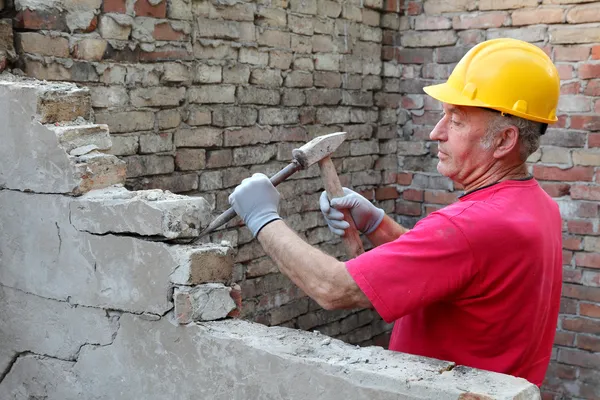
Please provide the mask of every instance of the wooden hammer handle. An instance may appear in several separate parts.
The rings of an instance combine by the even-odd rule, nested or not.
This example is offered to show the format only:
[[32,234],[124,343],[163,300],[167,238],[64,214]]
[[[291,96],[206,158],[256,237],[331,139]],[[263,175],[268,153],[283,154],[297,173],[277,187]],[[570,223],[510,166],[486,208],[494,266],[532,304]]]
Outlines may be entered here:
[[[325,189],[327,193],[329,200],[339,197],[343,197],[344,195],[343,189],[333,163],[329,155],[319,161],[319,165]],[[346,229],[342,239],[350,257],[355,257],[365,252],[358,232],[349,210],[346,209],[342,211],[344,215],[344,220],[348,222],[350,226]]]

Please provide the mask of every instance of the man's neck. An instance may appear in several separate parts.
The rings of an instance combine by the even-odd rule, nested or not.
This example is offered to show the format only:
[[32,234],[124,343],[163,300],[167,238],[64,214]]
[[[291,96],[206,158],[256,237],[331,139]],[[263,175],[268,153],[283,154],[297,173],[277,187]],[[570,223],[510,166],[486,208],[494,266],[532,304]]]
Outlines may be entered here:
[[522,163],[522,164],[515,165],[508,167],[501,167],[494,170],[490,169],[476,179],[464,185],[464,189],[465,193],[468,193],[483,187],[489,186],[493,184],[508,180],[524,179],[529,177],[526,164]]

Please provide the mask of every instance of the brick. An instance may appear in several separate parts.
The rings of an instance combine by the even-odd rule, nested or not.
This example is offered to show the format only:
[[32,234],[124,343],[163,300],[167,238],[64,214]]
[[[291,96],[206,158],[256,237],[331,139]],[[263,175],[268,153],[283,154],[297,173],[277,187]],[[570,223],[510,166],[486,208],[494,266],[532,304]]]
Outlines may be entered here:
[[153,112],[143,111],[133,111],[129,112],[120,112],[100,113],[96,113],[95,118],[95,122],[101,124],[108,124],[111,133],[142,131],[152,130],[154,128],[155,116]]
[[485,31],[481,30],[467,30],[463,31],[458,31],[458,44],[463,46],[467,45],[471,45],[473,46],[485,40],[486,40],[486,35]]
[[533,25],[540,24],[551,24],[562,23],[564,15],[564,8],[551,7],[549,8],[541,8],[517,10],[512,13],[512,25],[515,26]]
[[313,21],[311,18],[307,17],[290,14],[288,17],[288,26],[291,32],[304,35],[313,35],[314,29]]
[[476,1],[472,0],[456,0],[451,2],[443,0],[429,0],[424,2],[424,8],[425,14],[430,15],[438,15],[443,13],[454,12],[458,12],[471,11],[477,8]]
[[458,197],[458,193],[442,191],[425,191],[424,196],[424,200],[426,203],[441,204],[446,205],[454,203]]
[[581,335],[577,335],[577,347],[580,349],[587,350],[593,352],[600,352],[600,338],[592,336],[587,335],[583,335],[579,334]]
[[[593,115],[572,115],[571,118],[571,129],[579,129],[593,131],[600,131],[600,117]],[[583,143],[582,145],[576,147],[583,147]]]
[[338,89],[310,89],[305,92],[306,98],[306,103],[309,105],[337,105],[341,102],[342,98],[342,91]]
[[329,124],[333,124],[346,123],[350,122],[350,112],[349,108],[342,107],[334,108],[326,108],[322,107],[317,110],[317,120],[321,123],[326,125]]
[[283,84],[287,87],[309,87],[313,86],[313,76],[311,73],[302,71],[295,71],[288,73]]
[[567,223],[567,231],[570,233],[584,235],[590,234],[594,234],[594,226],[591,221],[575,220],[568,220]]
[[269,66],[272,68],[276,68],[281,70],[285,70],[289,69],[292,61],[293,57],[292,53],[283,51],[271,51],[269,54]]
[[592,63],[586,63],[579,65],[578,71],[578,75],[580,79],[600,78],[600,64]]
[[136,107],[168,106],[177,106],[181,104],[185,97],[186,88],[182,87],[177,88],[171,87],[155,87],[151,88],[143,88],[135,89],[130,92],[131,104]]
[[171,23],[165,22],[154,25],[154,30],[152,36],[155,40],[162,41],[179,41],[187,39],[187,34],[180,30],[176,30]]
[[270,128],[255,126],[256,127],[226,130],[224,133],[224,146],[242,146],[260,144],[267,144],[273,140],[273,135]]
[[129,16],[118,14],[108,14],[100,16],[99,31],[102,38],[107,39],[128,40],[132,30],[133,19]]
[[103,13],[120,13],[124,14],[127,12],[126,1],[127,0],[104,0],[103,3]]
[[74,45],[73,54],[73,58],[89,61],[101,61],[103,58],[107,48],[108,42],[104,40],[100,39],[84,39],[79,41]]
[[506,24],[508,20],[508,13],[504,12],[486,12],[488,13],[470,14],[466,14],[455,16],[452,20],[452,28],[457,30],[468,29],[477,29],[498,28]]
[[216,42],[207,41],[209,42],[200,42],[194,43],[193,48],[193,52],[196,59],[203,60],[238,60],[238,49],[235,48],[225,43],[216,41]]
[[112,145],[108,153],[119,156],[128,155],[133,155],[137,153],[139,148],[139,137],[131,135],[132,136],[122,135],[114,135],[111,137]]
[[427,47],[446,46],[455,44],[457,41],[457,37],[455,31],[444,31],[440,32],[434,31],[422,31],[418,32],[414,31],[408,31],[402,35],[401,40],[402,47]]
[[239,22],[205,19],[199,19],[196,26],[198,27],[197,34],[200,37],[204,38],[233,40],[240,39],[241,35],[240,30],[240,26]]
[[563,84],[561,86],[560,94],[563,95],[568,95],[579,94],[581,91],[581,82],[577,81],[576,82],[572,82]]
[[568,332],[557,331],[555,335],[554,344],[555,344],[563,346],[573,347],[574,346],[574,342],[576,335],[572,333]]
[[127,162],[127,178],[151,175],[164,174],[168,174],[174,172],[174,160],[172,156],[146,155],[142,155],[138,156],[130,156],[122,158]]
[[199,128],[188,129],[182,128],[176,131],[174,137],[174,143],[176,147],[203,147],[222,146],[223,142],[223,130],[209,127],[203,127]]
[[188,125],[196,126],[199,125],[210,125],[212,121],[212,115],[210,110],[204,108],[194,107],[189,107],[188,113],[186,121]]
[[223,188],[222,177],[222,171],[207,171],[200,174],[199,185],[199,189],[203,191],[208,191],[221,189]]
[[547,27],[542,25],[535,26],[530,26],[522,28],[513,29],[509,28],[491,29],[487,31],[487,39],[495,39],[499,38],[508,37],[525,41],[530,42],[539,42],[545,40],[546,37]]
[[[550,129],[542,136],[541,143],[544,146],[574,147],[584,147],[586,140],[586,134],[581,132],[566,131],[562,130]],[[583,129],[583,126],[592,123],[596,123],[595,121],[579,120],[574,116],[571,124],[573,129]],[[573,123],[580,127],[573,126]]]
[[282,49],[290,49],[291,45],[291,37],[289,33],[273,30],[264,30],[263,32],[259,33],[257,41],[259,45],[264,46],[277,48]]
[[16,43],[18,51],[28,53],[45,56],[52,56],[66,58],[70,55],[68,39],[61,37],[55,37],[43,35],[35,32],[23,32],[16,34]]
[[257,26],[283,27],[287,26],[287,15],[284,9],[262,7],[258,7],[255,18]]
[[566,17],[567,23],[579,24],[593,22],[600,22],[600,5],[596,4],[589,4],[587,5],[575,6],[568,10]]
[[247,146],[243,148],[237,148],[233,149],[233,162],[235,166],[246,165],[250,165],[263,164],[276,156],[277,152],[277,147],[274,145],[260,145],[256,146]]
[[299,106],[304,105],[306,100],[305,95],[303,91],[299,89],[283,89],[283,95],[281,99],[282,105],[287,106]]
[[134,11],[136,15],[141,17],[166,18],[167,2],[166,0],[162,0],[159,2],[147,0],[136,0],[134,7]]
[[583,286],[579,285],[569,284],[563,284],[563,297],[572,298],[589,301],[596,302],[600,302],[600,288]]
[[188,98],[190,103],[235,103],[235,86],[229,85],[205,85],[201,87],[193,87],[188,90]]
[[553,26],[549,27],[550,41],[551,44],[566,44],[589,43],[595,43],[600,41],[600,28],[595,24],[582,24],[575,26]]
[[269,125],[277,125],[290,124],[297,123],[299,119],[299,114],[298,110],[294,109],[285,109],[269,108],[259,109],[259,123]]
[[248,48],[241,48],[239,55],[239,62],[255,65],[266,66],[268,63],[269,57],[269,53],[256,50]]
[[581,366],[581,367],[597,369],[600,367],[600,353],[591,353],[584,351],[575,350],[569,349],[560,349],[558,355],[558,361],[562,363],[573,365]]
[[420,15],[415,18],[415,30],[441,30],[450,29],[452,26],[452,21],[450,18],[439,16],[432,16]]
[[328,17],[337,18],[340,16],[342,9],[340,3],[334,1],[324,0],[317,0],[317,7],[318,15],[324,17]]
[[19,29],[38,30],[67,31],[66,14],[55,8],[43,10],[45,9],[31,10],[27,8],[26,9],[19,11],[15,17],[15,27]]
[[113,86],[109,87],[101,86],[96,87],[91,87],[90,90],[92,105],[93,107],[98,108],[118,107],[128,104],[129,98],[126,88],[119,86]]
[[249,126],[256,123],[258,113],[256,109],[248,107],[234,107],[230,106],[228,107],[221,107],[213,109],[212,118],[213,125],[222,127],[233,126]]
[[428,63],[433,62],[433,49],[402,49],[397,51],[396,55],[396,59],[398,63],[405,64],[417,64]]
[[568,195],[570,190],[570,185],[562,183],[553,183],[541,182],[540,184],[542,188],[549,196],[554,197],[562,197]]
[[233,164],[233,153],[231,149],[224,149],[218,150],[208,151],[206,165],[207,168],[219,168],[228,167]]
[[395,212],[401,215],[416,216],[420,216],[422,212],[420,203],[416,203],[403,201],[397,201],[395,208]]
[[577,165],[590,166],[600,166],[600,152],[595,151],[591,150],[573,150],[573,163]]
[[275,88],[279,88],[283,83],[283,79],[279,70],[273,69],[254,69],[251,74],[250,79],[250,83],[256,85],[267,87]]
[[594,321],[588,319],[582,318],[565,318],[562,322],[563,329],[575,332],[582,332],[587,333],[600,334],[600,324]]
[[535,178],[540,180],[559,181],[592,181],[594,172],[593,168],[589,167],[580,167],[576,166],[568,169],[563,169],[538,165],[533,165],[533,173]]
[[595,79],[588,81],[586,87],[584,91],[584,94],[588,96],[600,96],[600,80],[596,79]]
[[[250,72],[249,66],[241,64],[235,64],[237,65],[223,67],[222,72],[222,79],[223,83],[234,84],[245,84],[249,82]],[[207,66],[207,68],[213,68],[216,66]]]
[[535,0],[480,0],[479,5],[479,10],[500,10],[515,9],[529,7],[537,7],[539,1]]
[[232,4],[225,7],[212,8],[210,18],[221,18],[226,20],[243,21],[254,21],[256,6],[255,4],[247,3],[239,3],[235,4]]
[[153,133],[144,134],[140,135],[139,140],[140,147],[139,148],[141,154],[150,154],[162,152],[167,152],[173,150],[173,136],[172,132],[165,132],[157,134]]
[[290,0],[290,10],[295,13],[315,15],[317,14],[317,0]]
[[600,268],[600,254],[594,253],[577,253],[575,257],[575,262],[577,266],[593,268]]
[[584,237],[584,243],[583,247],[585,251],[596,252],[600,252],[600,237],[594,237],[586,236],[588,237]]
[[183,171],[190,170],[200,170],[206,168],[206,151],[203,149],[196,149],[182,148],[177,150],[175,157],[175,163],[177,170]]
[[593,318],[600,318],[600,305],[597,304],[581,302],[579,305],[580,309],[580,315]]
[[584,61],[588,59],[590,54],[590,47],[580,46],[574,45],[576,46],[554,46],[554,61]]
[[[165,61],[179,61],[192,60],[194,56],[188,47],[183,47],[183,45],[161,45],[163,46],[156,47],[154,51],[144,52],[140,52],[139,57],[140,61],[144,62]],[[195,46],[194,49],[195,52]]]

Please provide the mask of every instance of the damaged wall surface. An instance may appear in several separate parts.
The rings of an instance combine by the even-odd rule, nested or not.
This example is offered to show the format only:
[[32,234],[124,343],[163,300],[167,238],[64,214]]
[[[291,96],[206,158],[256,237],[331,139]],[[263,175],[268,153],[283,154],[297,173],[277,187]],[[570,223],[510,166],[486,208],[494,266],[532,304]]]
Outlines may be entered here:
[[[85,98],[89,93],[68,84],[44,84],[14,79],[0,82],[0,118],[8,123],[2,138],[22,146],[0,156],[0,170],[7,172],[0,183],[0,362],[0,399],[96,400],[188,398],[233,399],[423,399],[541,399],[538,388],[523,379],[454,365],[453,363],[386,351],[380,347],[355,347],[317,332],[311,333],[281,327],[275,328],[231,318],[240,315],[240,287],[232,285],[233,249],[225,243],[184,244],[180,241],[193,237],[210,219],[210,207],[204,198],[182,196],[159,190],[131,192],[122,187],[124,162],[104,152],[111,148],[106,127],[85,122],[65,124],[47,117],[51,111],[60,116],[79,112],[79,108],[71,106],[73,98]],[[48,107],[47,98],[62,99]]]

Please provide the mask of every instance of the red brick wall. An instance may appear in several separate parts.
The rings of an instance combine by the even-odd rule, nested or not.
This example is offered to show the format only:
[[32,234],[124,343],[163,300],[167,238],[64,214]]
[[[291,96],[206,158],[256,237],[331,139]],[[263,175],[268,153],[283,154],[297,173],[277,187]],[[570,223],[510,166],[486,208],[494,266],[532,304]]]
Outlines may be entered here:
[[[600,116],[600,2],[571,0],[479,0],[443,1],[406,1],[400,30],[383,30],[383,60],[401,63],[402,75],[397,78],[384,78],[383,85],[386,96],[397,99],[403,107],[411,111],[411,118],[403,127],[404,141],[398,143],[401,170],[414,172],[412,181],[406,177],[399,187],[400,197],[395,206],[401,219],[417,218],[453,199],[453,193],[431,189],[444,189],[444,182],[435,177],[435,158],[424,150],[435,148],[435,144],[427,141],[427,136],[439,117],[439,106],[419,91],[422,84],[444,80],[465,51],[482,40],[500,37],[518,38],[537,44],[549,54],[557,65],[562,81],[562,94],[559,106],[559,121],[543,136],[541,149],[530,157],[530,171],[559,204],[564,221],[564,286],[561,312],[552,360],[543,389],[545,399],[579,398],[592,399],[600,398],[600,173]],[[432,175],[424,185],[415,185],[416,170]],[[416,163],[412,159],[415,154],[423,154]],[[405,146],[410,146],[406,153],[401,152]]]

